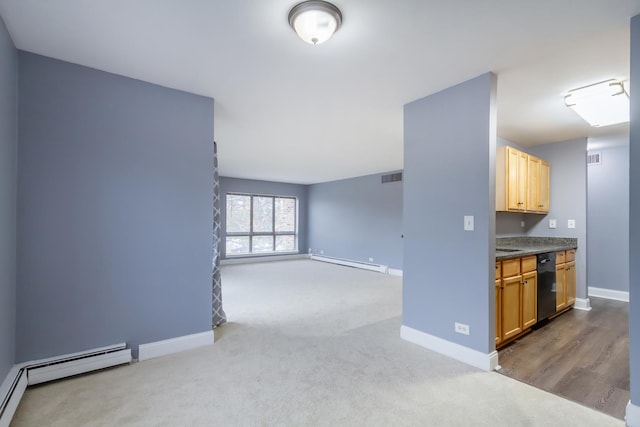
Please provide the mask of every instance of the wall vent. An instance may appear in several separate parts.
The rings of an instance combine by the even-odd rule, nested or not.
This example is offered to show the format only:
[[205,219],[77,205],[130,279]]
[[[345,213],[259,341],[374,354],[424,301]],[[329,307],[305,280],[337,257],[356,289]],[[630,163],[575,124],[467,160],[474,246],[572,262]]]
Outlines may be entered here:
[[587,165],[600,165],[601,163],[601,159],[602,155],[601,152],[593,152],[587,154]]
[[403,180],[402,172],[398,172],[400,173],[386,174],[388,175],[382,175],[381,180],[382,184],[401,181]]

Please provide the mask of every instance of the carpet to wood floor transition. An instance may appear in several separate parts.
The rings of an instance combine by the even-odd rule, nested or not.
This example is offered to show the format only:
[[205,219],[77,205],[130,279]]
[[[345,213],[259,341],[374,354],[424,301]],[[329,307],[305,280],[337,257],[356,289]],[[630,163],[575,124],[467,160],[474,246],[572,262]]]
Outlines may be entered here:
[[216,344],[171,355],[28,388],[17,410],[11,427],[199,426],[365,427],[421,427],[425,426],[472,427],[625,427],[621,420],[493,372],[485,372],[401,339],[402,311],[402,278],[309,260],[224,266],[222,270],[223,299],[229,322],[215,330]]
[[597,298],[591,298],[592,311],[571,310],[554,319],[499,351],[500,373],[505,375],[611,415],[623,420],[630,393],[629,358],[628,303]]

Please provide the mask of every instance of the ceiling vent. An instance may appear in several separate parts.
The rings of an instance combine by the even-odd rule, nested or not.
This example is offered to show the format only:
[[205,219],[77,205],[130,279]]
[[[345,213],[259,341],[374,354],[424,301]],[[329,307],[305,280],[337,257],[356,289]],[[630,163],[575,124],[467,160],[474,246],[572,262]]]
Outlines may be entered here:
[[600,165],[601,163],[601,152],[593,152],[587,154],[587,165]]
[[401,181],[403,180],[402,173],[403,172],[399,172],[399,173],[388,174],[386,175],[382,175],[381,180],[382,184],[388,183]]

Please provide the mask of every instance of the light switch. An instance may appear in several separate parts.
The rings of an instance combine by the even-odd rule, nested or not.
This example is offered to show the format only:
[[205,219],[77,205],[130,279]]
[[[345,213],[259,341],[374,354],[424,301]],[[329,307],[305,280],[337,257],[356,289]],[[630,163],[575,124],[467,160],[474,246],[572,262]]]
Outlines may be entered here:
[[464,216],[464,230],[467,231],[473,231],[474,229],[474,216]]
[[576,224],[574,219],[569,219],[568,222],[568,228],[570,229],[574,229],[576,228]]
[[557,220],[555,219],[550,219],[549,222],[549,227],[550,229],[554,229],[557,228]]

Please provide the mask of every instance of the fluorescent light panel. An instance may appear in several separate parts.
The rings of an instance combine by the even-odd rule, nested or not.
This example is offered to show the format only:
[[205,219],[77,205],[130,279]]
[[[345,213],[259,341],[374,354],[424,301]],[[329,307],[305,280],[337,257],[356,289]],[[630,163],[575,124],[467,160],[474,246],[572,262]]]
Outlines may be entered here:
[[624,87],[623,82],[614,79],[572,90],[565,97],[565,102],[567,106],[571,108],[582,118],[592,126],[597,127],[602,127],[629,121],[629,97]]

